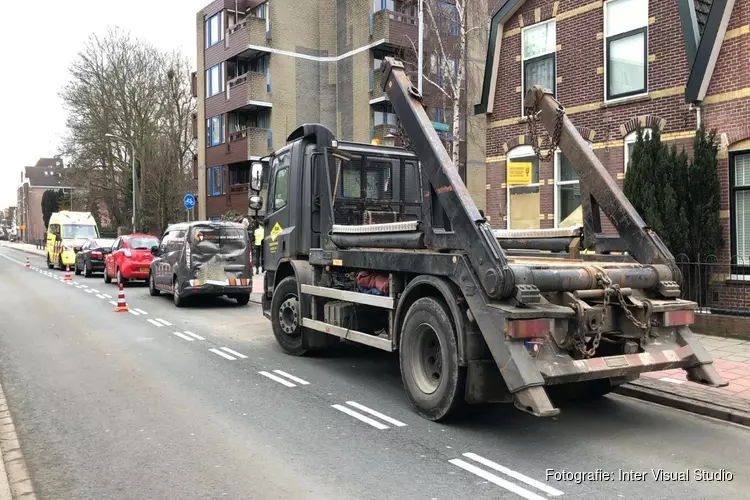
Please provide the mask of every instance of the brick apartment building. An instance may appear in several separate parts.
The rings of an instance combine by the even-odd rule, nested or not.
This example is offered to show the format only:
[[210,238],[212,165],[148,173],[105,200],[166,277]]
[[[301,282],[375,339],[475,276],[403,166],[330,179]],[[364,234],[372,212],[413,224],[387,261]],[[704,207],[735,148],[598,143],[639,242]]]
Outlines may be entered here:
[[[606,0],[506,0],[493,16],[481,99],[474,112],[487,115],[487,214],[497,228],[550,228],[582,223],[579,181],[563,154],[557,152],[551,161],[539,161],[532,151],[527,121],[522,116],[522,99],[526,89],[537,83],[553,90],[574,124],[621,188],[638,127],[662,130],[662,140],[692,154],[692,139],[701,121],[718,132],[721,141],[720,172],[722,183],[721,221],[726,245],[718,259],[728,262],[731,254],[748,266],[732,266],[732,279],[713,287],[711,299],[733,308],[750,306],[736,297],[750,298],[750,293],[732,291],[733,282],[750,275],[750,208],[750,153],[750,126],[746,125],[750,108],[750,0]],[[509,185],[507,181],[507,164],[516,161],[533,163],[531,183]],[[612,228],[603,217],[604,232]]]
[[71,189],[65,182],[63,159],[58,158],[40,158],[34,166],[25,167],[21,175],[21,182],[17,192],[17,206],[16,222],[19,228],[23,225],[26,229],[19,231],[21,239],[27,243],[34,243],[45,235],[45,228],[43,220],[41,203],[44,192],[50,189]]
[[[384,138],[396,126],[396,118],[381,87],[379,67],[383,57],[411,52],[419,35],[414,3],[395,0],[300,0],[293,2],[270,2],[259,0],[215,0],[197,14],[198,67],[193,79],[193,89],[198,102],[198,110],[193,122],[194,134],[198,140],[198,152],[194,168],[199,187],[198,214],[199,218],[215,218],[228,211],[247,212],[249,174],[251,162],[284,145],[288,134],[304,123],[317,122],[326,125],[341,139],[363,142]],[[468,183],[483,201],[484,195],[484,145],[469,140],[463,151],[460,168],[467,169]],[[425,103],[439,133],[446,135],[449,128],[435,91],[424,85]],[[472,91],[478,98],[483,67],[469,74],[467,95],[470,100]],[[484,137],[484,116],[469,118],[478,137]],[[481,58],[486,48],[475,43],[468,48]]]

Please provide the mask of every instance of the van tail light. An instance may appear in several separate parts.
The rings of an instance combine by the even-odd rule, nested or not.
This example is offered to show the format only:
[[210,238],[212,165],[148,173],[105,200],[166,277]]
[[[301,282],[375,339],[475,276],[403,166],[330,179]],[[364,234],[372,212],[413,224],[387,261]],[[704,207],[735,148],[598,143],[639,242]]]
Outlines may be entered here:
[[93,252],[91,252],[91,257],[97,259],[101,259],[103,256],[101,252],[95,251]]
[[554,319],[548,318],[543,319],[521,320],[505,320],[505,337],[509,339],[522,339],[545,338],[553,332]]

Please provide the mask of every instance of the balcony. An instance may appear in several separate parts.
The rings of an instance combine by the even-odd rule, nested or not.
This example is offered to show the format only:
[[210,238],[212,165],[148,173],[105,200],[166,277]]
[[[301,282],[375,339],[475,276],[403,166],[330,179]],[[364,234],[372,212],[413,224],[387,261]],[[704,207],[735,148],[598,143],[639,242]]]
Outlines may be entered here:
[[230,133],[228,142],[229,144],[236,143],[247,147],[247,155],[246,159],[252,156],[264,156],[271,152],[273,147],[272,138],[272,133],[270,129],[254,127],[248,127]]
[[398,47],[412,48],[412,41],[418,40],[418,21],[416,17],[386,9],[382,9],[372,14],[370,20],[370,35],[374,41],[384,39],[386,44],[391,46]]
[[253,71],[248,71],[238,77],[228,81],[226,89],[226,100],[227,102],[226,111],[231,111],[246,106],[250,103],[269,102],[268,87],[268,78],[266,74]]
[[254,16],[248,16],[248,17],[233,25],[226,30],[223,42],[217,44],[206,49],[205,56],[205,67],[207,68],[238,55],[242,53],[248,49],[248,45],[266,46],[268,38],[271,34],[266,32],[266,19],[259,18]]

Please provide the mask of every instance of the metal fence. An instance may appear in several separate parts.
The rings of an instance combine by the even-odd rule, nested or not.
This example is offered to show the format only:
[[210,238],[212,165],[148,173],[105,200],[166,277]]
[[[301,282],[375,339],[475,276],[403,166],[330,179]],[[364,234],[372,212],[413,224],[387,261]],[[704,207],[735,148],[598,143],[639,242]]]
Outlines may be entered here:
[[682,277],[681,293],[683,299],[697,302],[700,312],[709,313],[750,316],[750,259],[744,259],[740,257],[733,257],[728,260],[723,260],[713,255],[692,260],[687,255],[681,254],[676,257],[677,264],[681,271]]

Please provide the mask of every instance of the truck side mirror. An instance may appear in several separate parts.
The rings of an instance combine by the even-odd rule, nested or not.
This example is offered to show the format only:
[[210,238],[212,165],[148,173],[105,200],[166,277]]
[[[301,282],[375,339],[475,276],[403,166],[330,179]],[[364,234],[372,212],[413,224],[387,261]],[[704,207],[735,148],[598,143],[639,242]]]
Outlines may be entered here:
[[262,179],[263,167],[262,163],[257,162],[252,164],[251,169],[251,189],[255,191],[260,191],[262,187]]
[[152,255],[154,256],[158,256],[159,254],[159,247],[155,245],[153,246],[152,246],[150,250]]
[[248,203],[249,208],[257,212],[257,211],[262,210],[261,209],[263,205],[263,200],[261,196],[257,195],[252,195],[249,199],[249,205]]

